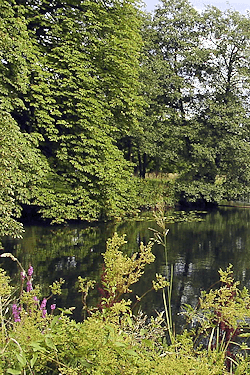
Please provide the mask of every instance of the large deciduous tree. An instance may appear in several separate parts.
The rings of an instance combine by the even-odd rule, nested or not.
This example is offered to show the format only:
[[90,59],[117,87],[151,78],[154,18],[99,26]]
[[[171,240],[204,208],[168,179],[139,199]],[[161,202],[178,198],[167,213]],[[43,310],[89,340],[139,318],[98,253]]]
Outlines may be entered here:
[[144,94],[148,105],[143,123],[145,130],[140,142],[141,150],[147,154],[149,158],[153,159],[152,167],[164,171],[178,171],[184,167],[183,161],[186,156],[186,141],[184,135],[188,126],[188,117],[194,106],[194,91],[196,75],[200,66],[199,35],[200,31],[198,14],[188,2],[183,0],[163,0],[154,13],[152,21],[147,22],[144,32],[147,42],[145,46],[145,54],[142,59],[142,78]]
[[143,83],[148,106],[145,119],[145,131],[141,140],[141,147],[153,160],[153,168],[169,171],[178,172],[182,182],[180,186],[185,199],[219,200],[222,196],[233,198],[249,185],[249,160],[250,156],[249,135],[249,58],[250,18],[231,10],[223,12],[214,7],[209,7],[199,15],[187,1],[179,0],[170,1],[164,0],[155,12],[152,20],[147,28],[150,37],[148,47],[143,60]]
[[138,127],[137,118],[141,103],[141,99],[138,94],[138,73],[139,65],[138,58],[141,47],[140,26],[138,11],[133,1],[115,1],[107,2],[60,0],[51,1],[17,0],[18,7],[24,10],[35,58],[31,65],[29,90],[23,97],[27,107],[21,114],[14,113],[22,130],[29,133],[40,133],[40,149],[47,158],[54,173],[46,187],[37,194],[36,203],[42,207],[43,215],[59,222],[65,219],[74,219],[93,220],[118,216],[129,206],[129,200],[133,197],[132,174],[131,164],[125,160],[123,152],[117,147],[117,142]]
[[250,172],[249,168],[250,154],[249,136],[250,132],[248,101],[250,85],[249,76],[250,60],[248,51],[250,39],[250,21],[249,17],[241,15],[237,12],[231,11],[222,12],[214,7],[209,7],[204,13],[202,18],[204,34],[200,48],[206,51],[207,56],[197,88],[201,97],[199,104],[200,108],[194,116],[189,139],[190,143],[189,159],[192,166],[189,172],[189,178],[208,184],[213,184],[219,195],[230,198],[234,198],[239,194],[245,191],[250,181]]
[[27,92],[29,84],[29,69],[28,56],[30,53],[31,43],[30,45],[25,19],[21,11],[14,10],[14,3],[5,0],[1,0],[0,5],[0,238],[4,235],[21,236],[22,232],[22,225],[15,220],[22,215],[22,204],[31,204],[34,200],[36,195],[35,191],[43,184],[49,169],[48,165],[45,159],[37,148],[37,140],[35,134],[31,135],[21,132],[19,127],[13,117],[13,113],[19,114],[25,109],[25,104],[22,99],[23,95]]

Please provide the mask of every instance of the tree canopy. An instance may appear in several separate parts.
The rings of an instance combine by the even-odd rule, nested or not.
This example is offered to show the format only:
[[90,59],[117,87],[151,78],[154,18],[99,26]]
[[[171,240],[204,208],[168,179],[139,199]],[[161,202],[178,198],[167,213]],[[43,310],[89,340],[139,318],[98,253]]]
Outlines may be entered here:
[[131,212],[139,205],[137,175],[144,179],[147,172],[175,173],[178,177],[176,187],[179,199],[190,200],[217,201],[222,198],[233,198],[249,188],[249,78],[250,58],[249,54],[250,18],[233,10],[221,11],[214,7],[208,7],[200,15],[187,0],[163,0],[152,15],[143,13],[138,2],[131,0],[96,1],[56,0],[0,0],[0,114],[1,137],[0,163],[1,183],[0,187],[2,234],[20,233],[21,227],[14,219],[20,217],[23,205],[31,205],[38,208],[42,217],[58,223],[72,219],[90,221],[116,218]]
[[[178,172],[180,178],[179,191],[185,200],[189,198],[194,200],[201,199],[213,201],[222,197],[233,198],[247,189],[249,182],[249,107],[248,103],[249,93],[249,58],[250,18],[232,10],[223,12],[214,7],[209,7],[200,15],[187,1],[177,0],[173,1],[163,0],[155,12],[152,19],[147,23],[146,32],[149,36],[148,46],[143,56],[143,70],[142,77],[145,87],[148,106],[145,115],[146,131],[150,129],[150,134],[144,143],[144,149],[153,160],[153,168],[159,168],[164,171]],[[150,149],[147,148],[149,139]]]

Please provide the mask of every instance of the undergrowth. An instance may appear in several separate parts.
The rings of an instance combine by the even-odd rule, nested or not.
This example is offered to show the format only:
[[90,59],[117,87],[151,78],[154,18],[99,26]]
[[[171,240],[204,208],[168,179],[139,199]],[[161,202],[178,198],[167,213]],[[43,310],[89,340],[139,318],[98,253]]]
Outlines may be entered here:
[[172,328],[171,295],[172,275],[156,275],[156,279],[152,281],[152,289],[162,290],[165,301],[165,311],[159,312],[156,317],[148,317],[141,311],[134,315],[131,301],[123,296],[131,293],[131,286],[136,283],[144,272],[146,265],[153,262],[155,257],[151,251],[155,240],[159,241],[165,248],[167,232],[164,221],[164,215],[160,212],[161,217],[157,218],[160,229],[154,232],[154,240],[145,246],[141,244],[139,251],[131,257],[124,255],[121,249],[126,240],[124,236],[120,237],[116,234],[107,243],[107,249],[103,255],[104,263],[102,281],[100,289],[100,303],[94,307],[88,306],[88,295],[90,290],[96,286],[94,281],[79,276],[78,285],[82,298],[85,319],[81,322],[77,322],[71,318],[72,309],[59,309],[54,305],[48,306],[48,299],[55,294],[60,294],[63,280],[51,284],[51,296],[43,297],[38,285],[33,286],[32,281],[33,269],[30,265],[27,274],[16,258],[10,252],[1,255],[9,258],[20,265],[20,285],[12,286],[10,279],[4,270],[0,268],[0,374],[22,375],[26,374],[71,375],[85,374],[102,375],[148,375],[201,374],[199,375],[246,374],[250,372],[247,340],[249,336],[250,302],[249,292],[245,287],[240,291],[238,283],[234,281],[231,264],[225,271],[219,270],[221,284],[220,288],[202,293],[199,304],[196,308],[184,305],[184,311],[190,328],[177,336]]

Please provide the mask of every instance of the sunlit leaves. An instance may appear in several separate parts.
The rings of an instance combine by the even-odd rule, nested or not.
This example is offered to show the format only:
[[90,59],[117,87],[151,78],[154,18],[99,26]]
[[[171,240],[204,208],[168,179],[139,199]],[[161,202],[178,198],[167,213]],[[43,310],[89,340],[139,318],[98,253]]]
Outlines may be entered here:
[[0,128],[1,130],[0,141],[0,222],[1,222],[0,237],[4,235],[11,235],[15,237],[21,237],[23,230],[22,225],[15,220],[21,216],[21,204],[30,204],[34,198],[34,192],[37,186],[41,185],[49,169],[48,165],[40,153],[24,134],[21,133],[17,125],[11,116],[6,111],[1,111]]
[[90,221],[122,215],[130,199],[134,195],[131,174],[131,164],[125,161],[123,153],[117,148],[116,140],[136,126],[136,119],[140,104],[138,92],[138,59],[141,43],[139,32],[140,23],[137,10],[131,2],[122,3],[116,1],[109,8],[102,3],[88,1],[79,3],[67,1],[64,5],[59,0],[50,6],[44,1],[36,5],[35,12],[30,1],[26,8],[26,17],[30,28],[35,26],[39,33],[30,32],[33,43],[37,45],[36,52],[39,62],[36,67],[28,101],[32,112],[31,120],[32,125],[31,129],[42,134],[44,139],[40,143],[40,147],[48,159],[54,173],[49,185],[37,192],[36,204],[40,206],[43,217],[50,218],[56,222],[62,222],[66,219],[78,219]]
[[153,243],[150,243],[145,247],[142,242],[140,246],[140,252],[133,254],[131,258],[123,254],[120,247],[126,243],[125,236],[119,237],[116,232],[111,240],[110,238],[107,242],[107,251],[103,254],[104,258],[105,269],[104,280],[104,288],[115,298],[123,294],[131,291],[130,286],[138,281],[140,277],[144,272],[145,265],[153,262],[155,258],[151,251]]

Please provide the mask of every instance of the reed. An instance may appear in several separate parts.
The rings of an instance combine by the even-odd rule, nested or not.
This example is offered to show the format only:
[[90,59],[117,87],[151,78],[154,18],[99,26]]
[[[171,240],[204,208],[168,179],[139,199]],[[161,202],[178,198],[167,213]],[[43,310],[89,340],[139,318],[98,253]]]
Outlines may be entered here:
[[154,213],[154,217],[157,224],[160,229],[158,230],[152,228],[148,228],[153,231],[154,237],[154,242],[163,247],[164,251],[165,259],[165,265],[166,273],[165,277],[167,282],[165,288],[162,288],[162,294],[166,318],[167,328],[169,336],[170,343],[173,344],[175,340],[174,330],[172,316],[172,307],[171,302],[172,298],[173,278],[173,267],[169,263],[168,258],[167,237],[169,230],[167,227],[167,218],[165,215],[165,204],[163,200],[161,200],[156,206]]

